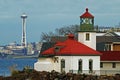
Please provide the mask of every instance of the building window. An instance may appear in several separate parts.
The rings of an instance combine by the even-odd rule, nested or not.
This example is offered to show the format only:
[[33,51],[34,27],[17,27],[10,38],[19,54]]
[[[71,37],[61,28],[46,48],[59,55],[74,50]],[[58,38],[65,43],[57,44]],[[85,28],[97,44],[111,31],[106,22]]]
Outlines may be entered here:
[[64,72],[65,70],[65,60],[63,58],[61,61],[61,72]]
[[104,51],[111,51],[111,44],[105,44]]
[[100,68],[103,68],[103,63],[101,61],[100,66]]
[[90,34],[88,33],[86,33],[86,41],[89,41],[90,39]]
[[92,73],[93,69],[93,60],[91,58],[89,61],[89,73]]
[[116,63],[112,63],[112,68],[116,68]]
[[78,62],[78,73],[82,73],[82,61],[81,58]]

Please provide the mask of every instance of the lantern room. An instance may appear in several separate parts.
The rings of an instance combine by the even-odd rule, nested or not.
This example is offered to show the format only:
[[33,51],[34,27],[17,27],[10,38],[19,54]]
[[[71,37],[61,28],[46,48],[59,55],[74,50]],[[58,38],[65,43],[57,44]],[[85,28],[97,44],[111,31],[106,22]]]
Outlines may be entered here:
[[94,31],[94,16],[93,15],[89,13],[88,8],[86,8],[86,12],[80,16],[80,31]]

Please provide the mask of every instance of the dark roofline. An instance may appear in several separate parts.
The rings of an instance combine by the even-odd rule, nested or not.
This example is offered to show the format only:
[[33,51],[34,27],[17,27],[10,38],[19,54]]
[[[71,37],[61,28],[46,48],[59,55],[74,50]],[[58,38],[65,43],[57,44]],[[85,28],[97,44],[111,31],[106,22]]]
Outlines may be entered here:
[[40,56],[42,57],[45,56],[43,57],[48,56],[48,57],[51,56],[99,56],[103,54],[96,54],[98,55],[94,54],[45,54]]

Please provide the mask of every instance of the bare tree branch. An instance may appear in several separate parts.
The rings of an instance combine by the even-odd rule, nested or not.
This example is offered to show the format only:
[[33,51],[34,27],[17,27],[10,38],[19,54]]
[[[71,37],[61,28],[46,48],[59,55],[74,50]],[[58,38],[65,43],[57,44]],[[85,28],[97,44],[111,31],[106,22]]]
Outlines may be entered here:
[[51,37],[56,36],[65,36],[67,34],[71,33],[75,35],[75,38],[77,36],[77,32],[79,27],[79,25],[68,25],[70,26],[65,26],[60,28],[56,28],[55,31],[55,33],[51,32],[46,33],[42,32],[41,36],[41,40],[44,41],[48,42],[51,41]]

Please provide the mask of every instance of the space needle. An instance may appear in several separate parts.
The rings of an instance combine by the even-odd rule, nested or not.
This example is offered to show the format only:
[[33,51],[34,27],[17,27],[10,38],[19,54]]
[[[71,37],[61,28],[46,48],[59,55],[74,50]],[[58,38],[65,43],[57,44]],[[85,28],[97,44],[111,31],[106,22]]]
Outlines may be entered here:
[[22,35],[21,46],[26,47],[27,47],[26,38],[26,20],[27,16],[24,12],[21,16],[22,20]]

